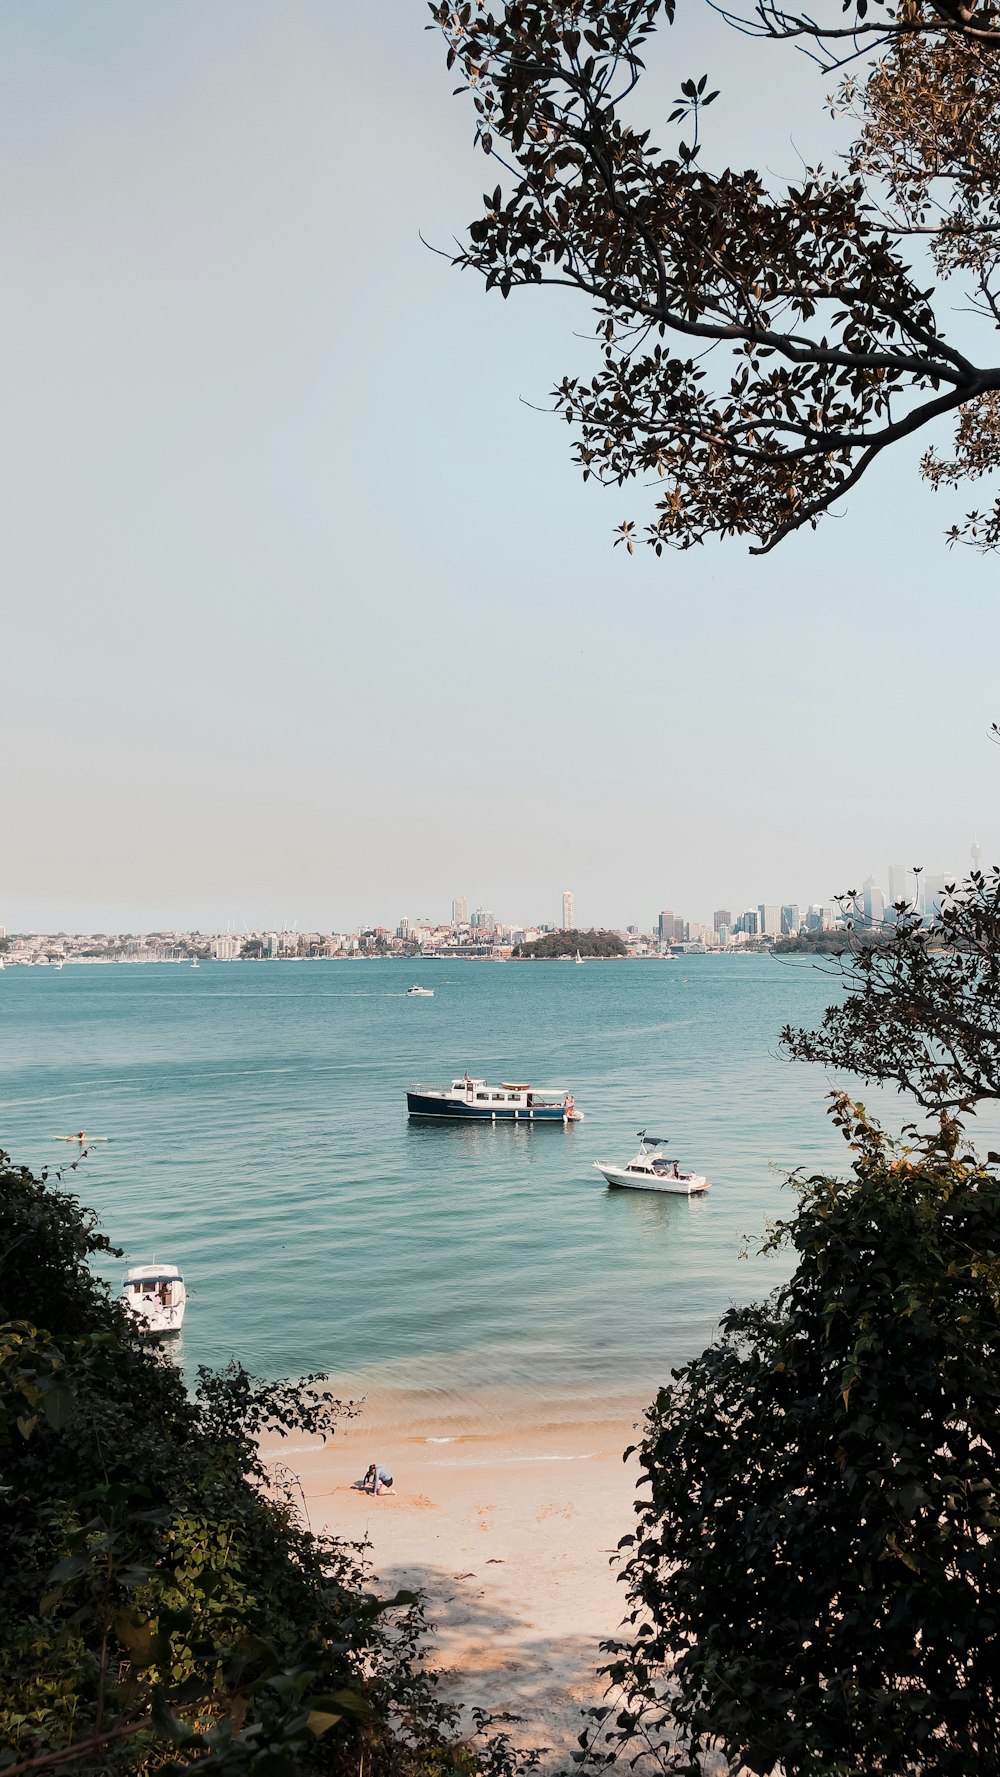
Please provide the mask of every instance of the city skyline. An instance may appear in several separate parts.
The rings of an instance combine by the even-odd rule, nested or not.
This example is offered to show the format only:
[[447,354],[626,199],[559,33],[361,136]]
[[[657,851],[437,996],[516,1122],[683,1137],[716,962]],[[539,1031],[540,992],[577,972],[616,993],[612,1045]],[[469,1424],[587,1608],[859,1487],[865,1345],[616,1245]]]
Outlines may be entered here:
[[403,937],[422,929],[445,929],[542,931],[599,929],[655,933],[663,943],[684,942],[687,927],[698,931],[709,943],[719,932],[767,936],[789,935],[807,923],[806,914],[821,911],[827,924],[852,904],[846,899],[853,888],[855,913],[874,926],[882,923],[895,904],[904,900],[921,912],[939,913],[946,886],[968,874],[969,868],[981,868],[982,847],[975,836],[968,847],[969,861],[964,869],[953,873],[928,872],[920,867],[892,864],[882,866],[882,883],[870,870],[863,879],[832,896],[764,901],[752,897],[740,904],[732,896],[727,908],[715,907],[698,920],[688,912],[662,908],[651,916],[577,921],[575,889],[562,890],[557,912],[498,916],[482,902],[470,909],[469,895],[452,896],[450,917],[428,913],[356,920],[298,921],[284,917],[252,923],[231,917],[223,923],[167,921],[145,926],[68,926],[16,925],[7,917],[0,902],[0,940],[9,932],[73,935],[178,932],[197,932],[207,934],[294,933],[301,930],[358,934],[365,931],[382,931]]

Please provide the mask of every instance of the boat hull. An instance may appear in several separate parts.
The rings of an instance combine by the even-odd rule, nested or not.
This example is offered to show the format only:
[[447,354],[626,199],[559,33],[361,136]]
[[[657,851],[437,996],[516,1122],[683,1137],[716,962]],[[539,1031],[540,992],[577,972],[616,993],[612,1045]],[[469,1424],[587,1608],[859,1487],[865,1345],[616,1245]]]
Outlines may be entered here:
[[407,1091],[407,1115],[414,1117],[483,1122],[554,1123],[561,1124],[567,1119],[563,1105],[529,1107],[476,1105],[446,1098],[440,1098]]
[[595,1166],[610,1187],[636,1190],[654,1193],[688,1197],[701,1194],[710,1188],[708,1180],[700,1175],[691,1175],[687,1178],[657,1177],[651,1174],[631,1173],[625,1169],[607,1166],[595,1161]]

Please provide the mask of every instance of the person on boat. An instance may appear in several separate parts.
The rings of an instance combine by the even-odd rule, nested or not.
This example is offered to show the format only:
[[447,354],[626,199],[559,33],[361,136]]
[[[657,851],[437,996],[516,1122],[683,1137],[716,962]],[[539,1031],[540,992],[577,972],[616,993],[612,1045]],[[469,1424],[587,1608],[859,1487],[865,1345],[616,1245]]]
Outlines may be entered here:
[[381,1465],[372,1463],[366,1472],[363,1483],[365,1490],[376,1496],[384,1492],[394,1492],[393,1476]]

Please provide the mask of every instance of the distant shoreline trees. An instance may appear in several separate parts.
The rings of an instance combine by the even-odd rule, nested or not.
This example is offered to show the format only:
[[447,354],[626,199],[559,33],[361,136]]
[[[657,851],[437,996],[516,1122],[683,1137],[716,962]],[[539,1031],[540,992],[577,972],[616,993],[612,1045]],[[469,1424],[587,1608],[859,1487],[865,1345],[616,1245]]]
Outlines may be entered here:
[[628,956],[627,946],[616,932],[600,929],[579,930],[573,929],[545,934],[539,938],[516,946],[511,954],[515,960],[531,960],[554,959],[580,954],[581,958],[616,958]]

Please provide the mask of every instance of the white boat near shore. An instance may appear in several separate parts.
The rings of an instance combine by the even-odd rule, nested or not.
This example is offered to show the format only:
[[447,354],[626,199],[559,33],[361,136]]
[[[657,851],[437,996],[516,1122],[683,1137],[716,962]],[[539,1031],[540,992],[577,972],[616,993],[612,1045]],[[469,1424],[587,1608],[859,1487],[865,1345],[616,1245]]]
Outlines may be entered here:
[[429,989],[415,984],[407,989],[406,997],[434,997],[434,989]]
[[708,1178],[681,1170],[679,1160],[663,1156],[662,1150],[668,1138],[657,1138],[643,1131],[638,1131],[640,1147],[636,1155],[624,1166],[595,1159],[594,1165],[611,1187],[635,1189],[650,1192],[691,1197],[710,1188]]
[[137,1331],[143,1336],[160,1337],[181,1332],[186,1303],[186,1291],[181,1271],[174,1265],[153,1263],[129,1268],[121,1294],[122,1302],[137,1322]]

